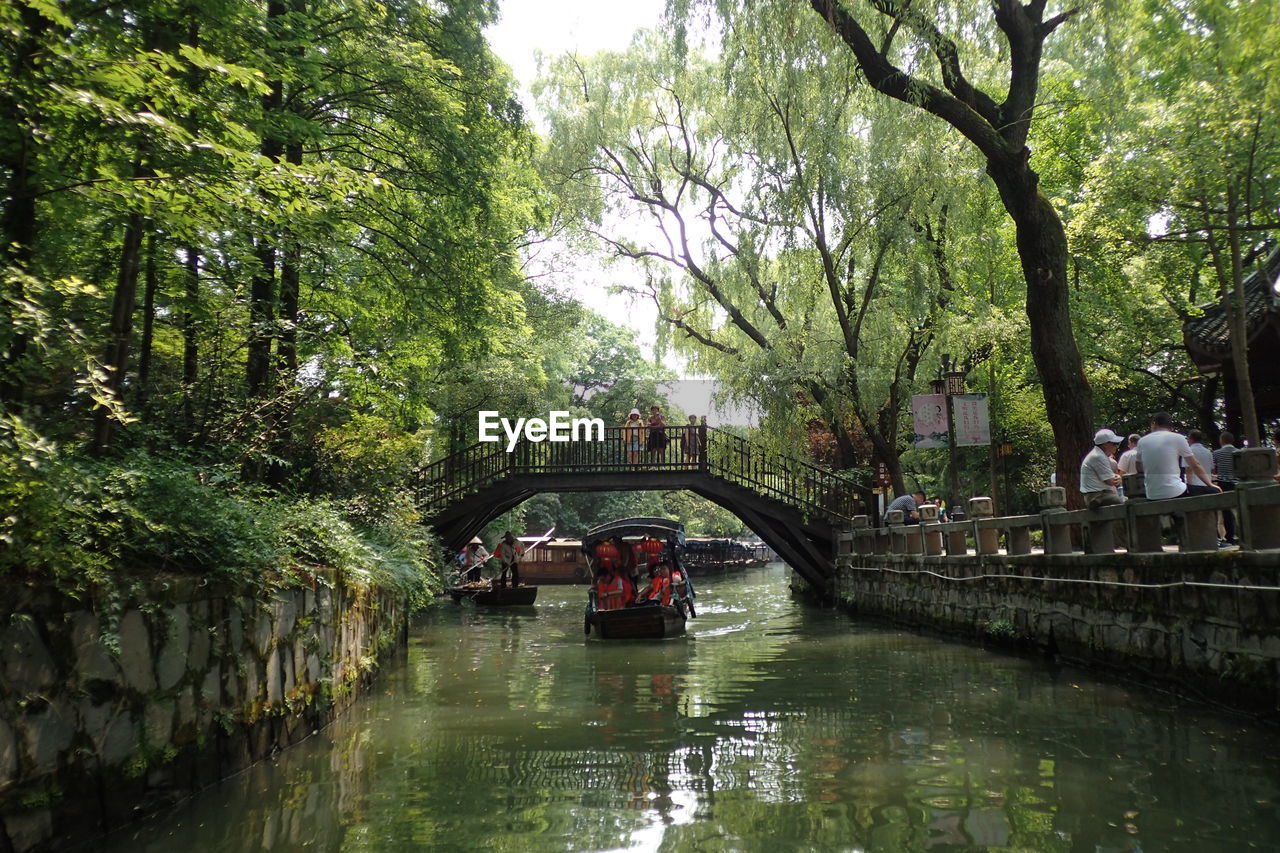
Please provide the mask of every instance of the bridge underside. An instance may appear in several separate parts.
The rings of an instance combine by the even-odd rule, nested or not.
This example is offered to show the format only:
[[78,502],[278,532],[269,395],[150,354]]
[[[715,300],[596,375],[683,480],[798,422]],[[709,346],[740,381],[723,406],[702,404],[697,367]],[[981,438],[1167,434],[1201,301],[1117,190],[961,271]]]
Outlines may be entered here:
[[831,523],[824,518],[806,517],[796,507],[711,475],[695,471],[633,471],[621,476],[616,472],[586,473],[576,471],[571,474],[540,473],[527,475],[514,474],[462,498],[431,520],[431,524],[450,551],[458,551],[489,522],[538,493],[556,492],[688,490],[708,499],[736,515],[818,591],[826,592],[833,569],[834,531]]

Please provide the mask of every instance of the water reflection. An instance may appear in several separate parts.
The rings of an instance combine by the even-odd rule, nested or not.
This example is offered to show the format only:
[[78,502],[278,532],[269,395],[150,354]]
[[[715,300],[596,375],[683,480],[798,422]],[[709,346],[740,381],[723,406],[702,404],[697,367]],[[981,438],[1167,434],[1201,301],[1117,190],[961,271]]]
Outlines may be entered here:
[[701,584],[699,615],[687,638],[659,643],[587,643],[581,633],[581,590],[544,587],[537,607],[520,613],[440,605],[422,621],[405,662],[382,679],[377,692],[320,736],[112,843],[128,850],[473,850],[862,850],[1227,851],[1280,848],[1280,767],[1270,732],[1042,664],[882,628],[858,626],[839,613],[801,606],[787,597],[783,570],[776,568]]

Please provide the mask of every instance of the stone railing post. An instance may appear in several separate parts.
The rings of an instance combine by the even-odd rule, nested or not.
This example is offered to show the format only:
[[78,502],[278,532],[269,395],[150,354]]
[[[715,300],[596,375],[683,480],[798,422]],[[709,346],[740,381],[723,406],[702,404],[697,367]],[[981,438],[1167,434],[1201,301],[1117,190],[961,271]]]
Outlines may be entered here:
[[889,542],[888,554],[905,554],[906,544],[903,528],[906,513],[900,510],[891,510],[885,513],[886,524],[889,529]]
[[974,521],[974,534],[976,551],[979,555],[988,554],[996,554],[999,550],[999,530],[995,528],[983,528],[978,526],[976,522],[982,519],[992,518],[994,514],[993,500],[989,497],[980,496],[969,498],[969,515]]
[[1113,554],[1115,550],[1115,529],[1116,521],[1109,519],[1091,519],[1087,522],[1088,532],[1088,554]]
[[1276,486],[1276,452],[1272,448],[1239,448],[1234,453],[1237,481],[1236,491],[1239,501],[1241,526],[1240,545],[1244,550],[1256,550],[1280,548],[1280,505],[1255,503],[1249,499],[1254,490]]
[[1066,496],[1064,487],[1050,486],[1041,490],[1039,494],[1039,502],[1044,533],[1044,554],[1072,554],[1072,548],[1069,525],[1052,523],[1052,517],[1065,512]]
[[919,506],[920,524],[924,545],[924,552],[926,556],[941,556],[943,552],[943,537],[941,531],[935,529],[938,523],[938,505],[929,503]]
[[861,556],[872,553],[873,549],[870,530],[869,519],[868,515],[855,515],[851,520],[851,526],[854,543],[854,553]]

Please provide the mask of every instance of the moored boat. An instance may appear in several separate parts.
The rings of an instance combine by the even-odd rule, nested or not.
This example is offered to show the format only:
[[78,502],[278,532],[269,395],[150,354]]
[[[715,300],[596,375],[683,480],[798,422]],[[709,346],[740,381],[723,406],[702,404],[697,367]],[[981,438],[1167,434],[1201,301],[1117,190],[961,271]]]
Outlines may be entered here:
[[538,539],[534,537],[521,537],[519,541],[526,547],[520,563],[521,579],[542,585],[555,584],[590,584],[590,571],[582,551],[581,540],[566,538]]

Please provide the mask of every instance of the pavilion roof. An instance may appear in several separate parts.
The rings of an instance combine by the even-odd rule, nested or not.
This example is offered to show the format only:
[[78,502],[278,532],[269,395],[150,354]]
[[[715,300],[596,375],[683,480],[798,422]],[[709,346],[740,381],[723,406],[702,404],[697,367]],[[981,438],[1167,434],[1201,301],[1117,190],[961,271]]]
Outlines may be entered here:
[[[1280,335],[1280,244],[1272,249],[1259,266],[1249,273],[1244,282],[1247,317],[1247,337],[1250,344],[1263,333]],[[1229,317],[1227,307],[1227,297],[1223,296],[1215,302],[1200,306],[1203,313],[1184,322],[1184,337],[1191,356],[1201,369],[1230,359]]]

